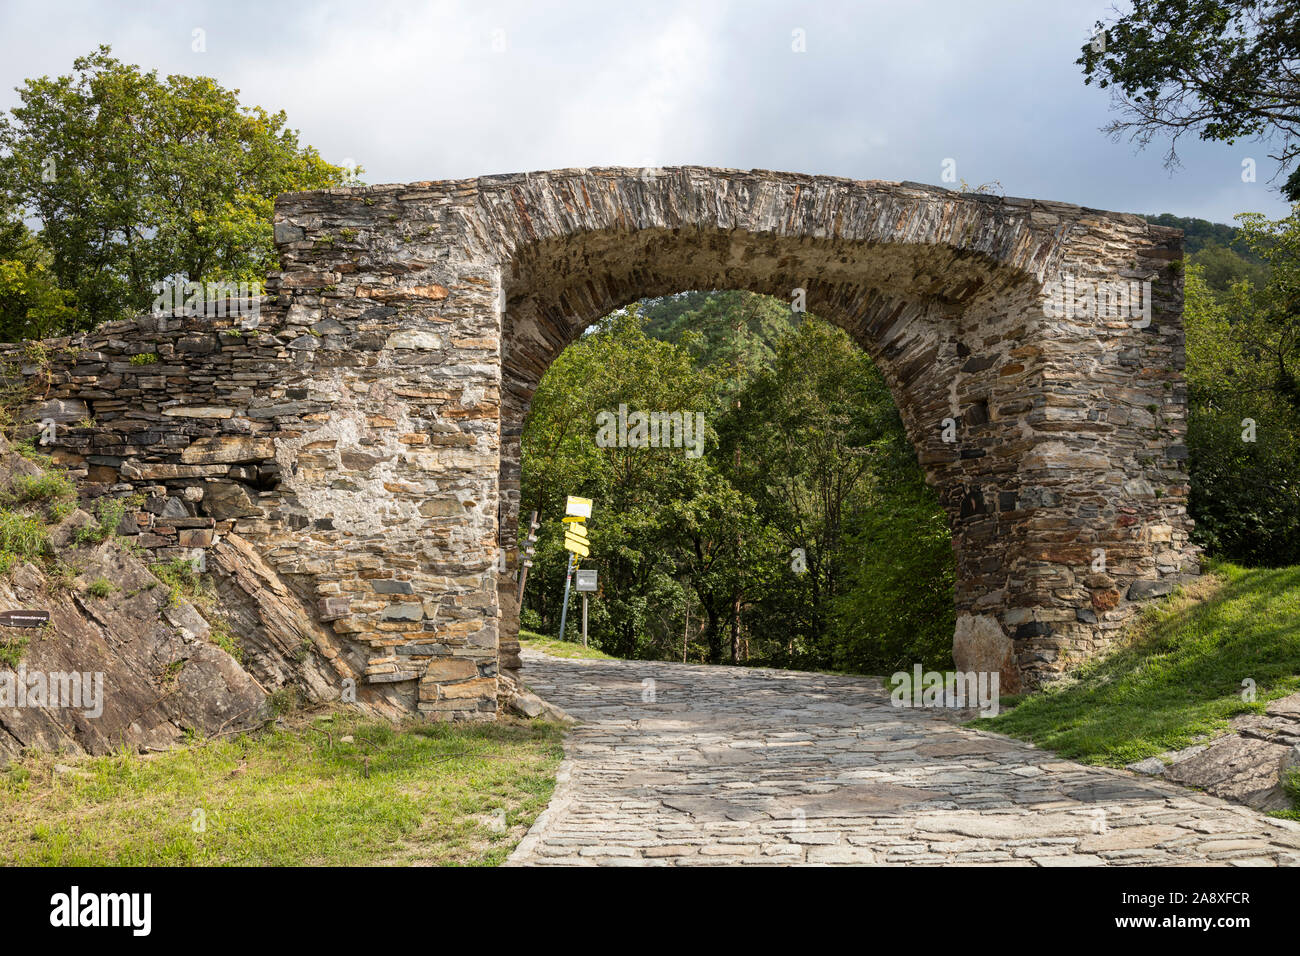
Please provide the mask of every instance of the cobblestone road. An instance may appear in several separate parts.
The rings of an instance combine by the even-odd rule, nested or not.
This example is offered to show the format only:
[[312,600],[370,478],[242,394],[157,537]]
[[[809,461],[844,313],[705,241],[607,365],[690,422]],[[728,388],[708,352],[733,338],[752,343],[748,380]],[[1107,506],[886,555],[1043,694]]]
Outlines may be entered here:
[[560,660],[526,650],[524,678],[533,689],[583,722],[571,731],[554,798],[508,861],[514,865],[925,864],[1074,866],[1171,864],[1292,865],[1300,863],[1300,825],[1125,771],[1083,766],[1017,741],[968,729],[924,711],[892,707],[878,680],[798,672],[637,662]]

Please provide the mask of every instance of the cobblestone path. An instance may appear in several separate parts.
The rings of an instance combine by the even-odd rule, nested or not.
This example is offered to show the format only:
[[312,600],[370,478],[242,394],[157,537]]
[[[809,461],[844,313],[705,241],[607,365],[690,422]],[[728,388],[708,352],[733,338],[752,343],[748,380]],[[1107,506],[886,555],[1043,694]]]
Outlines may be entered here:
[[526,650],[524,678],[533,690],[582,721],[571,731],[554,798],[509,859],[510,865],[925,864],[1060,866],[1207,864],[1267,866],[1300,864],[1300,824],[1269,818],[1253,810],[1128,772],[1080,765],[1016,740],[970,730],[925,711],[893,707],[878,680],[789,671],[640,662],[561,660]]

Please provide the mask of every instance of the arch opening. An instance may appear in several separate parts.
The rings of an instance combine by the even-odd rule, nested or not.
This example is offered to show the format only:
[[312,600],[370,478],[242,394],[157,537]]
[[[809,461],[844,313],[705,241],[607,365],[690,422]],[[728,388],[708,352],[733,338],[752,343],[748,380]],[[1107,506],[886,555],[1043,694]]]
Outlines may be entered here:
[[[645,300],[605,317],[562,352],[543,378],[522,430],[521,515],[535,512],[544,518],[521,612],[521,626],[551,635],[559,628],[567,558],[557,520],[567,493],[594,499],[590,556],[576,562],[600,574],[601,598],[593,607],[592,640],[601,649],[623,657],[890,673],[922,663],[926,670],[951,670],[953,560],[950,521],[924,477],[887,384],[867,355],[839,328],[769,297],[747,292],[710,290]],[[650,426],[637,441],[635,422],[659,415],[663,429]],[[576,637],[576,614],[568,615],[567,637]],[[617,432],[630,415],[631,432]]]
[[[999,345],[1010,351],[1041,313],[1040,287],[1033,277],[984,255],[945,245],[857,242],[732,231],[654,230],[608,231],[531,244],[521,249],[503,277],[502,394],[499,542],[504,554],[516,553],[520,515],[521,437],[530,402],[547,370],[562,351],[603,317],[642,300],[699,289],[737,289],[781,299],[844,330],[882,372],[920,465],[950,519],[957,572],[955,609],[971,618],[1001,603],[1007,596],[1011,560],[1020,525],[1002,519],[997,504],[1016,492],[1018,461],[1003,449],[998,427],[1005,409],[1025,408],[1042,371],[1028,361],[1008,371],[1008,362],[978,358]],[[518,603],[512,575],[501,577],[502,667],[517,663]],[[996,667],[1004,688],[1020,689],[1020,677],[1009,638],[1003,633]]]

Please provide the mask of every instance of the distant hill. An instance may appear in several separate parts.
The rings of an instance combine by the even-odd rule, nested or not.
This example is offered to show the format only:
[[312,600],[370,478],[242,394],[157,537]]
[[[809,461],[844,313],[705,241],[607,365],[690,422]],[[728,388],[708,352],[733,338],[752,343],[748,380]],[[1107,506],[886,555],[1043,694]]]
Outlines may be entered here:
[[1216,292],[1226,292],[1234,282],[1245,278],[1256,284],[1262,283],[1266,274],[1266,267],[1262,259],[1239,242],[1239,229],[1235,226],[1189,217],[1181,217],[1166,213],[1143,216],[1147,221],[1153,224],[1183,229],[1185,254],[1188,261],[1202,267],[1208,285]]
[[1236,226],[1190,217],[1181,217],[1166,213],[1156,215],[1148,214],[1143,216],[1149,223],[1182,229],[1184,233],[1185,251],[1189,255],[1199,252],[1207,243],[1212,242],[1224,247],[1232,247],[1237,239],[1239,230]]

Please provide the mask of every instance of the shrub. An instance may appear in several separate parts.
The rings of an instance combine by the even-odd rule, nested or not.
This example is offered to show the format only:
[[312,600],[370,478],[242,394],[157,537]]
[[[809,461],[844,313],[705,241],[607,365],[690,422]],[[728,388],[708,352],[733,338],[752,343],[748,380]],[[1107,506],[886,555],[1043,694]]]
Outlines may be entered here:
[[0,554],[8,556],[6,571],[19,559],[38,558],[48,550],[48,542],[45,525],[40,518],[6,510],[0,510]]
[[96,544],[106,540],[114,535],[126,511],[127,501],[121,498],[101,498],[96,503],[93,510],[98,524],[85,526],[77,533],[76,540],[77,545]]
[[106,598],[117,590],[116,586],[106,578],[101,576],[91,583],[87,589],[89,595],[96,598]]

